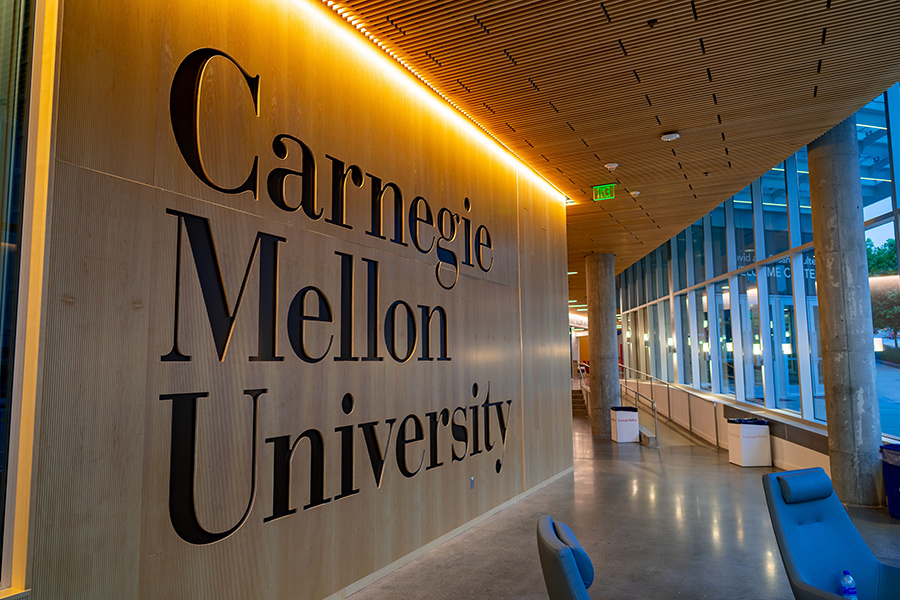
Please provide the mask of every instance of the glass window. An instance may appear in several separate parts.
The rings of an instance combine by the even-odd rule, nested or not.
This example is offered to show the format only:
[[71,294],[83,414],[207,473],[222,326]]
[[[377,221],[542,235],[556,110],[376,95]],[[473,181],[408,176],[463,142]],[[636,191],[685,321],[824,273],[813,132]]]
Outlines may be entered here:
[[679,335],[682,343],[682,349],[680,357],[679,371],[681,382],[687,385],[692,385],[692,358],[693,350],[692,341],[690,333],[688,295],[684,294],[676,297],[677,309],[680,312],[681,320]]
[[700,379],[700,389],[711,390],[710,361],[710,349],[707,293],[705,288],[701,288],[695,292],[695,297],[699,300],[696,304],[697,334],[697,354],[699,363]]
[[763,217],[766,258],[787,251],[790,247],[790,242],[788,226],[788,217],[786,197],[786,184],[784,163],[782,163],[764,174],[761,179]]
[[645,339],[645,345],[647,346],[649,354],[649,368],[647,372],[654,377],[661,378],[660,354],[659,333],[659,323],[658,312],[659,304],[649,306],[649,335]]
[[669,286],[669,260],[668,260],[670,245],[667,243],[660,247],[659,256],[660,254],[660,266],[662,278],[662,288],[659,292],[659,296],[661,297],[669,295],[670,291]]
[[741,268],[756,262],[756,255],[751,194],[749,186],[733,197],[735,240],[735,251],[737,268]]
[[686,246],[686,233],[683,231],[676,236],[675,246],[676,248],[677,278],[674,288],[676,292],[684,289],[688,286],[687,279],[686,261],[687,257]]
[[811,374],[813,394],[813,418],[824,422],[826,420],[824,386],[824,374],[822,366],[822,349],[819,322],[819,313],[817,293],[814,250],[809,250],[803,254],[804,285],[807,307],[807,314],[809,337]]
[[637,291],[638,285],[635,278],[636,266],[633,265],[627,269],[629,301],[629,308],[634,309],[638,304],[637,298],[638,300]]
[[702,219],[691,226],[692,242],[692,253],[694,268],[694,280],[691,285],[700,283],[706,280],[705,269],[705,256],[704,231]]
[[801,241],[801,245],[808,243],[813,241],[811,210],[810,186],[808,164],[808,158],[806,146],[796,153],[797,163],[799,191],[798,199],[799,201],[799,210]]
[[660,319],[663,329],[664,342],[662,352],[664,355],[666,380],[670,382],[674,382],[674,367],[673,363],[675,346],[675,340],[671,325],[671,320],[670,301],[667,299],[659,303]]
[[[10,407],[18,280],[20,223],[22,196],[22,176],[26,120],[28,56],[26,50],[29,41],[28,12],[29,2],[8,1],[0,4],[0,161],[0,249],[0,350],[0,505],[5,507]],[[0,537],[2,533],[4,511],[0,511]]]
[[900,349],[897,338],[900,333],[900,278],[897,273],[897,259],[893,223],[890,222],[866,231],[870,292],[872,307],[873,326],[875,333],[874,347],[876,352],[876,373],[882,431],[891,435],[900,436]]
[[645,304],[650,301],[649,273],[649,269],[647,257],[646,256],[638,262],[639,282],[639,293],[641,304]]
[[769,324],[775,387],[775,403],[777,408],[800,412],[800,397],[798,360],[790,259],[784,258],[775,263],[771,263],[765,266],[768,282],[770,323]]
[[721,393],[735,394],[734,352],[732,336],[732,328],[731,293],[728,282],[715,283],[716,310],[717,316],[719,353],[721,380]]
[[650,345],[649,341],[650,337],[648,325],[648,306],[637,310],[637,339],[635,344],[638,355],[638,369],[643,373],[647,374],[651,373],[650,358]]
[[728,263],[726,233],[725,210],[724,203],[713,210],[710,214],[712,256],[710,257],[714,277],[722,275],[728,271]]
[[635,329],[636,313],[633,311],[625,314],[625,355],[627,359],[627,365],[635,370],[639,369],[635,345]]
[[883,94],[879,96],[858,111],[856,115],[860,166],[860,175],[864,209],[864,216],[866,220],[888,213],[892,210],[891,172],[888,151],[888,138],[886,125],[884,99]]
[[637,307],[647,303],[647,287],[644,275],[645,271],[644,266],[644,258],[635,263],[634,268],[634,276],[635,286],[637,289]]
[[[737,379],[743,379],[743,389],[736,395],[763,406],[766,387],[774,391],[775,408],[801,413],[799,362],[809,360],[814,414],[803,416],[824,422],[824,380],[814,251],[810,249],[802,254],[803,296],[794,296],[791,258],[785,258],[750,269],[736,277],[737,289],[728,289],[735,279],[707,285],[707,266],[711,277],[719,278],[728,273],[728,252],[733,252],[738,270],[789,252],[792,246],[789,225],[794,225],[801,245],[813,243],[808,155],[805,147],[797,153],[799,223],[790,223],[785,162],[773,167],[760,178],[758,188],[749,186],[729,199],[734,219],[733,247],[727,243],[726,203],[710,211],[707,231],[702,218],[626,271],[621,281],[627,286],[622,297],[632,307],[643,306],[626,321],[634,366],[658,376],[673,378],[702,389],[711,389],[712,375],[721,375],[721,392],[736,393]],[[867,221],[881,224],[866,231],[879,397],[884,432],[900,436],[900,284],[892,207],[892,185],[884,95],[864,106],[856,116],[864,216]],[[799,356],[797,328],[809,338],[808,356]],[[670,280],[673,293],[701,284],[694,292],[677,294],[670,312],[668,297]],[[754,229],[754,207],[761,211],[763,232]],[[760,298],[758,277],[765,277],[769,295]],[[806,323],[797,321],[795,309],[805,303]],[[771,353],[772,364],[763,369],[763,355]],[[711,363],[711,344],[718,353],[718,363]],[[691,369],[695,362],[699,366],[697,379]],[[769,318],[764,323],[760,316],[768,309]],[[743,355],[733,353],[738,341]],[[693,339],[690,332],[692,320],[696,323]],[[710,330],[717,331],[717,339],[711,339]]]
[[744,392],[746,401],[764,405],[763,358],[763,350],[760,338],[760,310],[756,270],[751,270],[742,274],[738,278],[741,326],[742,334],[742,355],[741,359],[744,376]]

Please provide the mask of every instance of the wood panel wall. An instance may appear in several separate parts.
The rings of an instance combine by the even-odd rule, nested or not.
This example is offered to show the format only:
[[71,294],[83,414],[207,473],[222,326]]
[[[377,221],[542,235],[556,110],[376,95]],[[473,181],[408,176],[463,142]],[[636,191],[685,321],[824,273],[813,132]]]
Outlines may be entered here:
[[[46,298],[34,510],[32,598],[320,598],[336,593],[572,466],[568,365],[565,208],[560,197],[319,2],[313,0],[228,2],[210,0],[118,2],[71,0],[61,10],[56,141],[45,278]],[[205,47],[228,54],[211,59],[200,86],[197,133],[208,178],[222,188],[238,187],[258,160],[257,192],[223,193],[201,182],[176,145],[170,109],[171,84],[184,58]],[[409,229],[409,209],[417,195],[426,199],[435,216],[442,207],[461,217],[455,240],[442,244],[465,260],[465,219],[471,221],[469,253],[482,225],[490,232],[492,249],[482,252],[491,269],[462,265],[456,286],[443,290],[436,279],[437,252],[416,250]],[[185,514],[185,500],[170,508],[173,438],[187,439],[173,427],[175,408],[192,393],[197,396],[193,489],[196,518],[203,531],[219,533],[243,521],[233,534],[215,543],[200,543],[176,532],[170,512]],[[279,508],[278,439],[296,440],[305,431],[319,431],[324,442],[326,503],[305,510],[315,491],[309,440],[300,442],[290,464],[288,514]],[[385,240],[368,234],[373,175],[402,189],[406,246],[392,242],[393,213],[385,210]],[[396,299],[407,303],[415,313],[417,349],[406,363],[391,359],[385,344],[385,313]],[[285,179],[285,202],[296,208],[311,170],[300,161],[301,141],[315,160],[319,219],[275,206],[266,182],[281,167],[305,172]],[[445,309],[449,360],[422,360],[422,306]],[[363,187],[347,184],[347,228],[332,224],[332,158],[360,166]],[[320,362],[301,361],[292,343],[299,314],[323,315],[312,291],[304,304],[294,300],[309,287],[327,299],[333,318],[306,322],[306,351]],[[408,414],[421,420],[424,439],[406,445],[409,477],[401,473],[396,443]],[[202,287],[197,253],[212,246],[225,300]],[[216,347],[209,312],[222,301],[235,325],[226,346]],[[366,442],[365,423],[386,450],[380,487]],[[374,354],[369,349],[370,265],[378,264]],[[260,331],[274,331],[277,360],[260,360]],[[407,349],[406,310],[398,304],[397,352]],[[271,286],[261,272],[276,247],[277,282]],[[264,290],[275,289],[274,325],[259,322],[270,302]],[[258,80],[258,109],[237,64]],[[341,347],[348,314],[352,314],[352,352]],[[431,357],[439,356],[439,325],[431,323]],[[288,134],[286,158],[272,143],[278,134]],[[452,423],[467,427],[466,441],[454,440]],[[506,441],[502,444],[497,409],[505,411]],[[486,449],[485,411],[490,413],[491,450]],[[426,248],[435,230],[419,224]],[[415,419],[408,419],[405,438],[415,439]],[[351,469],[353,494],[341,498]],[[352,451],[344,457],[346,431],[353,437]],[[439,420],[445,408],[454,420],[446,426]],[[432,459],[431,439],[437,431],[437,455]],[[474,447],[476,412],[480,453]]]

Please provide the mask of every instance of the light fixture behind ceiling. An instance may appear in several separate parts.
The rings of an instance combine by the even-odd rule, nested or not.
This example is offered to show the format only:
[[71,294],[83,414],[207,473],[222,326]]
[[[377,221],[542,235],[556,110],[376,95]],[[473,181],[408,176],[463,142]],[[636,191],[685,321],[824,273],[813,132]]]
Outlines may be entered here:
[[680,138],[680,134],[677,132],[668,132],[661,135],[661,140],[667,142],[676,140]]
[[631,191],[630,193],[632,197],[636,198],[640,193],[640,191]]
[[620,164],[613,162],[611,162],[604,165],[608,170],[608,171],[613,172],[619,165]]

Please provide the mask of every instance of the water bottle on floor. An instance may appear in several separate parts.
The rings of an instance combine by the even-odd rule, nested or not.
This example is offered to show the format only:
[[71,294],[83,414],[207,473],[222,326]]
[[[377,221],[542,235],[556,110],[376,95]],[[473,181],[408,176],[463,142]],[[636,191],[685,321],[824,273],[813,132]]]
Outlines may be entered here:
[[858,600],[855,580],[853,579],[848,570],[844,570],[841,580],[842,592],[843,597],[852,600]]

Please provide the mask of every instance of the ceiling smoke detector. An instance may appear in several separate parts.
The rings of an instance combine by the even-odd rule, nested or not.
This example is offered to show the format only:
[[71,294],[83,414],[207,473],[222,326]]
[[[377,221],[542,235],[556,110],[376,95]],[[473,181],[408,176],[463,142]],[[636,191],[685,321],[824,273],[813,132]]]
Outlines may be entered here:
[[604,165],[607,170],[611,172],[613,172],[619,165],[618,163],[612,162]]
[[661,140],[667,142],[676,140],[680,138],[680,134],[676,132],[668,132],[661,135]]

